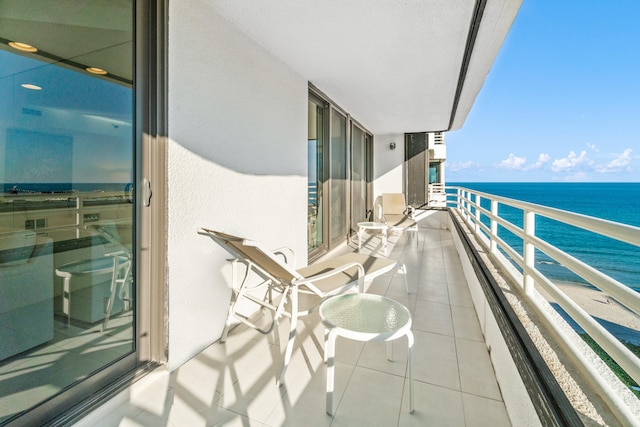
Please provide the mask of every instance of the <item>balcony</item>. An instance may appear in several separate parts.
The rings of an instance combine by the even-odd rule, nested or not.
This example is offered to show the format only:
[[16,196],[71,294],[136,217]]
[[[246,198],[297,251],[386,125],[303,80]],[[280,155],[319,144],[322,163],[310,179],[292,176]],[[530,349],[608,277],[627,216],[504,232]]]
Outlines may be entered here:
[[[562,425],[600,424],[609,425],[635,425],[639,418],[640,401],[611,372],[610,367],[589,357],[590,350],[575,343],[576,331],[561,328],[567,318],[581,326],[635,379],[638,372],[638,358],[597,322],[598,318],[577,305],[583,304],[576,294],[565,294],[530,264],[531,250],[520,256],[497,232],[496,222],[578,274],[593,278],[590,282],[614,297],[613,304],[635,308],[639,295],[538,239],[533,226],[520,228],[497,214],[499,203],[522,209],[525,223],[532,223],[531,216],[548,217],[638,246],[640,229],[580,215],[458,188],[452,202],[456,209],[418,211],[419,235],[392,233],[389,239],[389,256],[406,264],[410,293],[406,294],[403,276],[397,272],[378,277],[366,292],[388,296],[406,305],[413,315],[415,413],[408,413],[406,349],[398,344],[394,362],[386,361],[385,343],[361,343],[339,339],[336,354],[336,414],[332,417],[325,413],[325,371],[323,363],[323,329],[316,313],[298,322],[298,339],[284,385],[280,389],[275,381],[280,369],[288,325],[285,320],[273,335],[265,336],[243,326],[235,327],[224,345],[217,342],[171,373],[161,367],[124,390],[87,416],[76,425],[252,425],[271,426],[294,425],[543,425],[547,423]],[[373,254],[382,252],[380,237],[367,236],[362,251]],[[569,314],[564,319],[543,310],[549,305],[560,306]],[[537,328],[556,336],[541,346]],[[351,242],[343,251],[357,250],[357,242]],[[527,277],[533,277],[537,293],[533,292]],[[628,330],[637,338],[638,330]]]
[[[396,341],[394,363],[386,360],[385,343],[363,343],[338,339],[336,353],[336,412],[334,418],[325,413],[325,371],[323,363],[323,329],[315,312],[298,323],[298,340],[286,376],[285,387],[279,388],[275,382],[281,366],[284,347],[280,338],[287,336],[288,321],[284,321],[274,335],[265,336],[243,326],[236,327],[230,334],[225,344],[215,343],[173,372],[160,368],[126,389],[79,422],[77,426],[158,425],[192,426],[229,425],[291,426],[340,425],[480,425],[503,426],[522,423],[517,419],[510,421],[458,254],[450,231],[441,227],[431,216],[425,216],[420,222],[417,245],[413,233],[390,234],[388,256],[406,263],[411,294],[406,294],[403,277],[397,273],[389,273],[374,280],[367,291],[392,298],[406,305],[413,315],[415,413],[408,413],[406,367],[407,351],[403,340]],[[363,241],[363,252],[376,253],[381,250],[379,236],[372,236]],[[355,250],[357,243],[353,241],[346,250]],[[448,215],[443,211],[432,211],[437,215]]]

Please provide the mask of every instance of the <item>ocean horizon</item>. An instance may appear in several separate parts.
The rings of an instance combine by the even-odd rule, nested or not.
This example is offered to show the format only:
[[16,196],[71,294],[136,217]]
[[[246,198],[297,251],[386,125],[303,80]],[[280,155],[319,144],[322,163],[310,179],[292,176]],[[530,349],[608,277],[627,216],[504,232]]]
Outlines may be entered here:
[[[568,211],[638,227],[640,226],[640,183],[565,183],[553,182],[549,183],[511,182],[453,182],[446,185],[463,187],[482,192]],[[542,217],[536,217],[536,234],[553,245],[608,275],[636,291],[640,291],[640,248],[604,237]],[[588,283],[541,252],[536,251],[536,268],[552,280],[588,285]],[[523,219],[521,210],[501,206],[500,215],[521,228]],[[522,240],[501,228],[499,235],[518,252],[522,254]],[[489,201],[484,201],[480,204],[489,210]]]
[[53,193],[64,193],[80,192],[103,191],[107,192],[122,191],[128,191],[132,183],[108,182],[70,182],[48,183],[12,183],[6,182],[1,184],[1,192],[6,194],[9,193],[18,194],[22,193],[27,194],[40,193],[44,194]]

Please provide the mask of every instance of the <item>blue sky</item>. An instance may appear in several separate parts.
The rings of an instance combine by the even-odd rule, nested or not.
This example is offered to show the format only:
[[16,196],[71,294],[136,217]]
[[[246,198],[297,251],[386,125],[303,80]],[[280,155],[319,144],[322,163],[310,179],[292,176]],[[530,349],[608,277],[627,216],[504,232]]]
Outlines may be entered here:
[[447,155],[446,182],[556,182],[571,181],[594,182],[640,182],[640,0],[524,0],[519,13],[462,129],[446,133]]

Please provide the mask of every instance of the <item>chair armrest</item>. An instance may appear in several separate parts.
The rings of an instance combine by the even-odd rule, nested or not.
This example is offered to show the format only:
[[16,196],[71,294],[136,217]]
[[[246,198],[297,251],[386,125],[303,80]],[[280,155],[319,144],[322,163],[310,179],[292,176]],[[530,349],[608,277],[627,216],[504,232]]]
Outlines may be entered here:
[[132,256],[131,255],[129,252],[120,250],[113,252],[104,254],[105,257],[120,257],[128,259]]
[[406,213],[411,219],[414,219],[415,217],[415,208],[414,208],[411,206],[407,206]]
[[[295,252],[292,248],[288,247],[282,247],[272,250],[272,251],[274,255],[278,255],[282,256],[286,264],[290,265],[295,267],[296,260],[296,256]],[[290,258],[288,258],[286,252],[290,253]]]
[[340,273],[350,268],[357,267],[358,272],[358,276],[357,280],[358,284],[358,291],[362,293],[364,290],[364,282],[365,272],[364,267],[360,264],[355,262],[351,262],[335,268],[327,272],[308,277],[301,280],[296,280],[294,284],[297,285],[305,285],[320,295],[323,293],[313,286],[311,282],[323,280]]

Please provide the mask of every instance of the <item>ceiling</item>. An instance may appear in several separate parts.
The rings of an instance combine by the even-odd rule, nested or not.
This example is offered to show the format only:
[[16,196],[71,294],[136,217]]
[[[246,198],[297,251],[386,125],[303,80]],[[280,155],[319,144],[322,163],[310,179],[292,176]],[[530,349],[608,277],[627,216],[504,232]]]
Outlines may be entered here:
[[[452,130],[461,128],[523,0],[203,0],[207,5],[318,88],[375,134]],[[132,12],[132,0],[94,0],[83,8],[74,0],[49,0],[34,8],[31,3],[18,0],[1,0],[0,5],[0,39],[17,40],[37,46],[49,61],[75,67],[93,66],[109,70],[108,79],[126,84],[132,82],[132,35],[128,23]],[[5,68],[0,77],[21,72]]]
[[461,127],[483,83],[521,4],[520,0],[324,0],[208,0],[209,5],[258,44],[265,48],[322,91],[375,134],[453,130]]

